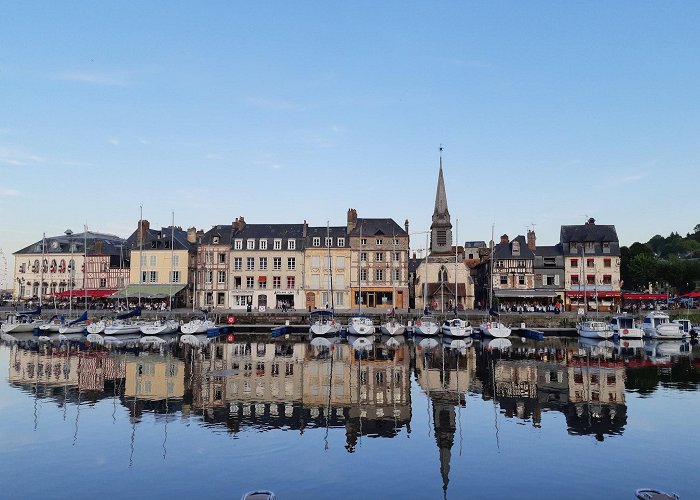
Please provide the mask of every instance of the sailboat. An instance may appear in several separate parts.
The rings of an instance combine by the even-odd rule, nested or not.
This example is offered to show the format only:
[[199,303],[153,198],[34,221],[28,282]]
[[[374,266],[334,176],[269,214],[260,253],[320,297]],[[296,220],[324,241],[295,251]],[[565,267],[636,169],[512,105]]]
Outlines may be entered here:
[[[77,318],[65,323],[62,317],[62,324],[57,331],[62,335],[80,333],[84,332],[87,325],[88,316],[87,311],[87,296],[86,287],[87,265],[87,224],[84,227],[84,234],[83,279],[83,292],[85,295],[85,311]],[[75,271],[75,264],[73,261],[73,267],[71,271],[70,285],[72,290]],[[72,296],[69,305],[69,316],[72,312]]]
[[[175,333],[179,330],[180,326],[178,321],[173,319],[156,319],[155,321],[142,324],[139,330],[145,335],[162,335]],[[172,311],[172,284],[174,273],[174,213],[173,211],[171,230],[171,242],[170,246],[171,250],[171,271],[169,281],[170,281],[169,310]]]
[[424,263],[425,268],[423,290],[423,297],[424,315],[419,318],[415,323],[414,328],[414,335],[431,336],[437,335],[440,331],[440,326],[433,316],[428,313],[428,270],[428,234],[426,231],[426,243]]
[[338,333],[340,329],[340,324],[335,320],[334,313],[333,281],[332,277],[333,271],[331,252],[330,250],[331,244],[329,223],[327,223],[327,231],[326,244],[328,253],[327,257],[329,270],[328,291],[331,303],[331,310],[320,310],[314,311],[309,315],[310,327],[310,333],[313,335],[334,335]]
[[183,334],[190,335],[204,333],[206,333],[209,329],[216,328],[216,324],[214,321],[207,319],[206,315],[202,317],[197,317],[190,319],[190,321],[185,323],[180,326],[180,330]]
[[[455,277],[454,281],[455,289],[455,298],[454,309],[455,317],[451,319],[445,319],[442,325],[442,334],[455,337],[466,337],[472,334],[472,327],[467,325],[465,321],[458,317],[457,313],[458,303],[458,269],[457,267],[459,250],[458,243],[455,247],[455,256],[454,271]],[[457,229],[457,242],[458,238],[458,226]]]
[[347,328],[348,334],[362,336],[375,334],[375,327],[371,318],[366,315],[362,314],[362,303],[361,284],[362,278],[361,274],[362,236],[362,226],[360,229],[360,250],[358,264],[358,313],[351,317]]
[[511,329],[502,324],[498,319],[498,313],[493,308],[493,282],[494,250],[495,246],[494,237],[494,227],[492,224],[491,255],[489,263],[490,271],[489,296],[489,316],[496,316],[496,321],[492,321],[490,318],[479,326],[482,334],[490,337],[501,338],[508,337],[511,333]]
[[[601,321],[596,318],[594,321],[587,318],[587,309],[588,309],[586,289],[587,279],[583,272],[583,268],[585,257],[585,250],[583,246],[581,247],[582,253],[580,269],[581,276],[584,286],[583,296],[584,300],[584,315],[581,321],[577,323],[576,328],[579,335],[584,338],[601,339],[610,339],[615,333],[611,325],[604,321]],[[596,317],[598,314],[598,308],[596,304]],[[596,303],[597,301],[597,293],[596,295]]]
[[80,333],[84,332],[86,327],[86,323],[88,318],[87,309],[81,316],[59,327],[58,333],[64,335],[69,334]]
[[[388,335],[395,336],[404,334],[406,328],[405,325],[400,322],[396,316],[396,312],[394,304],[396,293],[394,275],[392,268],[392,307],[387,317],[387,321],[381,324],[381,332]],[[395,247],[397,238],[393,237],[394,255],[396,254]]]

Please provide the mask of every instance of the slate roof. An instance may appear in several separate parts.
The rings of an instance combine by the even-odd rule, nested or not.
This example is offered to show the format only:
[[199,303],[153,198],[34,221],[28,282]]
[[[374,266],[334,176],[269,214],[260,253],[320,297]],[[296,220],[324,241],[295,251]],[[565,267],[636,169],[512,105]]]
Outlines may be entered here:
[[619,243],[617,233],[614,225],[584,224],[586,225],[562,225],[560,232],[560,243],[581,242],[604,242]]
[[[494,251],[494,260],[499,259],[524,259],[522,260],[534,259],[534,254],[530,248],[528,247],[524,236],[519,235],[508,243],[500,243],[495,246]],[[518,241],[520,244],[520,256],[514,256],[512,252],[512,245],[513,241]]]
[[246,224],[242,230],[236,232],[233,236],[234,239],[243,239],[254,238],[252,239],[280,238],[284,239],[303,238],[303,224]]
[[219,238],[219,244],[232,246],[233,242],[233,236],[235,231],[232,225],[215,225],[201,237],[201,244],[206,245],[213,245],[213,238],[217,235]]
[[485,241],[466,241],[464,244],[465,248],[479,248],[486,247],[487,245]]
[[535,248],[534,254],[538,256],[547,257],[552,257],[561,256],[564,254],[563,249],[561,243],[553,246],[539,246]]
[[177,227],[169,226],[158,230],[151,228],[144,231],[144,240],[142,248],[138,239],[138,229],[133,232],[127,240],[127,248],[134,250],[139,250],[143,248],[143,251],[162,250],[170,250],[171,238],[174,250],[186,250],[189,252],[194,252],[196,248],[196,244],[190,243],[187,239],[187,232],[180,227]]
[[308,227],[307,232],[307,237],[305,243],[305,247],[312,248],[313,237],[321,237],[321,246],[326,249],[325,238],[329,235],[332,239],[332,243],[331,247],[337,247],[338,238],[346,238],[345,247],[350,248],[350,244],[348,240],[347,230],[347,226],[332,226],[329,228],[325,226],[320,226],[316,227]]
[[407,232],[391,218],[357,218],[357,226],[350,232],[350,236],[359,237],[361,232],[363,237],[368,236],[373,236],[381,234],[387,237],[403,237],[407,236]]
[[[99,255],[120,255],[120,246],[128,248],[126,241],[123,238],[110,234],[87,231],[87,233],[77,233],[72,235],[70,239],[64,234],[45,238],[45,255],[70,253],[70,243],[74,243],[74,253],[79,254],[85,254],[85,240],[87,237],[87,255],[97,255],[97,243],[101,241],[102,249]],[[13,253],[13,255],[32,254],[41,254],[42,239],[24,248]]]
[[408,262],[408,268],[409,274],[415,274],[417,271],[421,263],[424,262],[424,259],[420,259],[410,258]]

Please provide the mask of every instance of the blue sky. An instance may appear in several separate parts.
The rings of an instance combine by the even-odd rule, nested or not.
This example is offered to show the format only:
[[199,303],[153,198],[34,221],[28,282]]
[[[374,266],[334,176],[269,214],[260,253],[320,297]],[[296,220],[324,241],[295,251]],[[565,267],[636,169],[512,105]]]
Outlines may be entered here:
[[493,221],[498,235],[517,236],[534,223],[539,245],[557,243],[560,225],[583,223],[587,215],[602,224],[615,224],[623,245],[676,231],[684,234],[696,226],[700,124],[700,3],[696,2],[206,2],[46,2],[6,2],[0,21],[0,207],[3,217],[0,245],[6,256],[41,237],[83,227],[126,236],[136,228],[140,206],[153,225],[169,225],[173,209],[177,225],[207,229],[242,215],[249,222],[344,224],[347,208],[356,208],[360,217],[390,217],[410,221],[412,231],[423,231],[430,226],[438,169],[438,147],[442,144],[449,210],[459,222],[459,240],[489,240]]

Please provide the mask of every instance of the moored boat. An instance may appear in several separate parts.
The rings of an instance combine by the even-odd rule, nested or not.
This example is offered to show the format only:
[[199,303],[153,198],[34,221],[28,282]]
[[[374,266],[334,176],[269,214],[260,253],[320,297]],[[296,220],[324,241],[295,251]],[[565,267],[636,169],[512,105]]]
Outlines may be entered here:
[[442,333],[449,336],[454,337],[466,337],[472,335],[472,327],[467,325],[465,321],[459,318],[452,318],[443,322],[442,327]]
[[644,331],[636,325],[635,319],[629,315],[614,315],[611,319],[610,325],[613,331],[613,333],[619,335],[620,339],[641,339],[644,335]]
[[359,314],[351,317],[347,327],[348,334],[361,336],[372,335],[375,333],[375,327],[371,318],[363,314]]
[[480,330],[483,335],[496,338],[503,338],[507,337],[511,335],[511,328],[504,325],[498,321],[486,321],[480,325]]
[[404,334],[407,327],[397,319],[395,315],[390,315],[387,317],[387,321],[381,324],[381,332],[388,335],[392,336],[396,336]]
[[576,324],[576,328],[579,336],[586,338],[599,339],[608,339],[614,336],[613,330],[609,324],[603,321],[591,320],[584,320]]
[[215,322],[204,318],[192,318],[191,320],[181,325],[180,326],[180,330],[183,334],[190,335],[205,333],[210,329],[216,327]]
[[178,331],[180,326],[178,321],[171,319],[166,319],[160,320],[161,319],[145,323],[140,326],[140,331],[145,335],[162,335],[174,333]]
[[414,333],[417,335],[428,336],[432,336],[437,335],[440,331],[440,326],[434,317],[429,315],[424,315],[418,319],[415,323],[414,328]]
[[336,321],[332,310],[316,310],[311,313],[309,317],[310,325],[310,333],[314,335],[334,335],[338,333],[340,329],[340,324]]
[[668,314],[660,311],[651,311],[646,316],[642,324],[642,328],[645,336],[656,338],[662,338],[679,339],[688,337],[691,335],[682,330],[682,324],[671,322]]

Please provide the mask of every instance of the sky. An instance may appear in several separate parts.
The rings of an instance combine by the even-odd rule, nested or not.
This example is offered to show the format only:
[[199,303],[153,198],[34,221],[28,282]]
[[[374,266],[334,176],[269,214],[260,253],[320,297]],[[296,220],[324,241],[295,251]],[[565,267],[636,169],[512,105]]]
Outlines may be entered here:
[[[700,222],[696,209],[700,172],[700,2],[410,1],[128,2],[5,2],[0,20],[0,245],[12,275],[12,253],[40,239],[84,228],[126,237],[136,229],[141,208],[153,227],[175,225],[205,229],[244,216],[248,223],[298,223],[344,225],[348,208],[356,208],[359,217],[391,217],[401,225],[408,218],[411,233],[430,229],[441,148],[449,209],[460,240],[490,240],[492,231],[512,238],[534,227],[539,245],[557,244],[561,225],[582,224],[590,216],[601,224],[615,224],[622,245],[677,231],[684,236]],[[424,246],[424,237],[417,234],[414,247]]]

